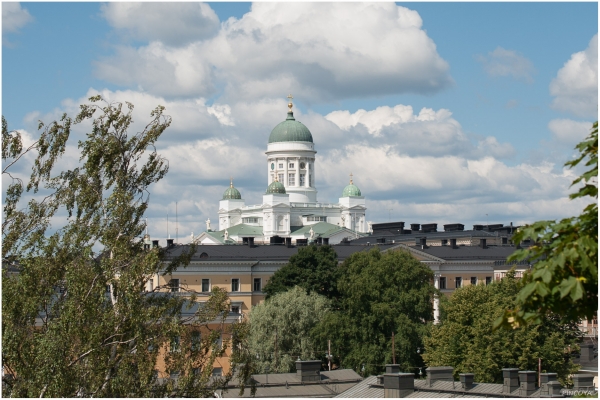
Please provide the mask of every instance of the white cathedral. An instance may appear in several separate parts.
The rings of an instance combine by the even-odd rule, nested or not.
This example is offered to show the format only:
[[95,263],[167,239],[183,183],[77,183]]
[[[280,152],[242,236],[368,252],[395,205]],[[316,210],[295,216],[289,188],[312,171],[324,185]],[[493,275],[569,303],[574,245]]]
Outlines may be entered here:
[[343,189],[342,195],[337,203],[318,202],[315,184],[315,158],[316,152],[312,135],[308,128],[300,122],[295,120],[290,101],[286,120],[278,124],[271,132],[266,153],[268,185],[261,204],[253,205],[246,205],[241,194],[231,182],[219,203],[218,231],[212,230],[210,220],[206,220],[207,230],[197,238],[200,244],[215,244],[240,243],[252,237],[255,243],[277,243],[289,238],[297,244],[318,241],[323,239],[330,244],[336,244],[343,240],[363,236],[370,231],[370,224],[365,220],[366,204],[359,188],[353,183],[351,174],[350,183]]

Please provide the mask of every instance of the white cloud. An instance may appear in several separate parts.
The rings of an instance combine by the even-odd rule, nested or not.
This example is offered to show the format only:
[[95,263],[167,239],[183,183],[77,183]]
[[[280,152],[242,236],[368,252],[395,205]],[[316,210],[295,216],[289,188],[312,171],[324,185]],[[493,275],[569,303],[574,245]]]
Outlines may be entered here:
[[560,143],[568,146],[573,147],[587,137],[591,131],[592,122],[583,122],[566,119],[554,119],[549,122],[548,127],[552,134],[554,139]]
[[448,64],[438,54],[434,43],[422,28],[422,21],[417,12],[389,3],[253,3],[251,11],[239,19],[229,18],[215,37],[196,41],[180,48],[174,48],[164,43],[154,42],[139,48],[119,48],[114,56],[99,61],[96,66],[96,76],[111,82],[134,87],[140,85],[145,90],[158,95],[175,96],[207,96],[213,93],[215,79],[225,86],[226,98],[251,99],[289,91],[309,101],[406,92],[427,93],[437,92],[451,84]]
[[493,77],[502,76],[510,76],[518,80],[524,80],[525,82],[532,83],[533,79],[532,75],[536,72],[532,62],[522,55],[513,50],[508,50],[498,46],[494,51],[489,52],[487,56],[481,55],[476,56],[476,60],[482,63],[484,69],[488,75]]
[[159,41],[167,45],[178,46],[194,41],[201,40],[214,35],[218,31],[220,24],[217,15],[206,3],[145,3],[111,2],[101,6],[102,15],[116,30],[135,39],[147,41]]
[[550,94],[555,97],[551,105],[555,109],[569,112],[577,116],[597,118],[598,112],[598,35],[596,34],[591,40],[586,50],[572,54],[571,58],[564,65],[558,72],[556,78],[553,79],[550,85]]
[[2,2],[2,31],[3,35],[16,32],[25,25],[33,20],[33,18],[25,8],[22,8],[20,3],[16,2]]

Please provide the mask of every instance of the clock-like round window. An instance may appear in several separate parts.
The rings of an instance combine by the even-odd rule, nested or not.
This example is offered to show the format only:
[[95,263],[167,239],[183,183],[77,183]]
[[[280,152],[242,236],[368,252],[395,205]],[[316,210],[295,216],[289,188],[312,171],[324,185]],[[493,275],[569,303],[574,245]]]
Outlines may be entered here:
[[271,163],[271,170],[274,170],[275,166],[275,164],[273,163]]
[[303,162],[300,163],[300,168],[303,169],[305,168],[305,163]]

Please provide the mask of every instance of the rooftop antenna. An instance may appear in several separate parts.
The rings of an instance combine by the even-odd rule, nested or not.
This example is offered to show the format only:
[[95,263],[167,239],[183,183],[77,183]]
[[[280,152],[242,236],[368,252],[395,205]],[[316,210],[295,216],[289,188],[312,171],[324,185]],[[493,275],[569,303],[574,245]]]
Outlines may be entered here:
[[178,212],[177,210],[178,210],[177,206],[178,208],[178,202],[176,202],[176,239],[176,243],[178,243]]
[[167,210],[167,235],[168,239],[170,239],[169,230],[169,215]]
[[393,211],[393,209],[388,209],[388,221],[391,221],[391,211]]
[[145,218],[145,233],[147,236],[148,232],[148,229],[147,218]]

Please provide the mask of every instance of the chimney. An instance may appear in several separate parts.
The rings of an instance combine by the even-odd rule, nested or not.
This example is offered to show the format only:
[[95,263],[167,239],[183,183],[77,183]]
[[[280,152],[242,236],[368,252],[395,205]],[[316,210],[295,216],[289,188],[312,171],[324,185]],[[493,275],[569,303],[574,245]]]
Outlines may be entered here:
[[307,361],[296,361],[296,375],[300,377],[301,382],[317,382],[321,380],[320,372],[321,364],[321,360],[311,360]]
[[594,379],[594,375],[588,374],[574,374],[572,378],[574,386],[573,388],[576,392],[577,390],[584,391],[591,391],[595,394]]
[[383,383],[384,387],[384,398],[403,398],[408,396],[414,392],[414,374],[410,373],[384,373],[384,379]]
[[529,396],[536,390],[537,376],[537,371],[518,371],[520,386],[519,391],[519,395],[525,397]]
[[594,361],[595,356],[594,353],[594,347],[592,343],[583,343],[585,344],[580,344],[580,362],[587,362]]
[[483,238],[481,239],[480,240],[480,247],[484,249],[487,249],[486,240],[487,239]]
[[423,249],[427,248],[427,244],[426,242],[427,238],[425,237],[421,237],[420,239],[420,243],[421,249]]
[[411,231],[416,232],[420,230],[420,224],[410,224],[411,228]]
[[443,246],[447,246],[448,244],[448,240],[446,239],[442,239],[441,241],[441,245]]
[[329,245],[329,238],[323,238],[323,245]]
[[473,387],[474,375],[473,373],[462,373],[464,374],[459,374],[460,378],[461,385],[464,390],[468,390],[472,388]]
[[253,248],[254,246],[254,237],[248,237],[248,247]]
[[377,238],[376,242],[380,244],[384,244],[386,243],[386,239],[384,238]]
[[503,386],[502,393],[510,394],[510,393],[519,388],[519,379],[518,372],[519,374],[518,368],[502,368],[503,376]]
[[384,383],[384,376],[382,375],[377,375],[376,379],[377,385],[383,385]]
[[453,249],[459,248],[458,247],[456,244],[456,240],[457,239],[454,238],[450,239],[450,247]]
[[540,396],[544,397],[547,396],[551,396],[549,383],[552,382],[557,381],[557,373],[542,373],[540,374],[541,388],[540,386],[541,391]]
[[502,242],[502,245],[507,245],[508,243],[508,239],[507,237],[503,237],[501,238]]
[[154,248],[158,248],[159,246],[159,240],[152,240],[152,247]]
[[169,247],[173,246],[174,242],[174,239],[167,239],[167,247]]
[[292,246],[292,238],[290,237],[286,237],[285,239],[285,243],[286,247],[291,248]]
[[427,375],[427,383],[430,388],[434,382],[439,381],[447,381],[454,382],[453,373],[453,367],[447,366],[442,366],[438,367],[430,367],[426,369]]
[[548,390],[549,394],[549,397],[563,397],[561,394],[561,389],[562,389],[561,385],[559,381],[555,380],[556,381],[551,381],[547,383]]

